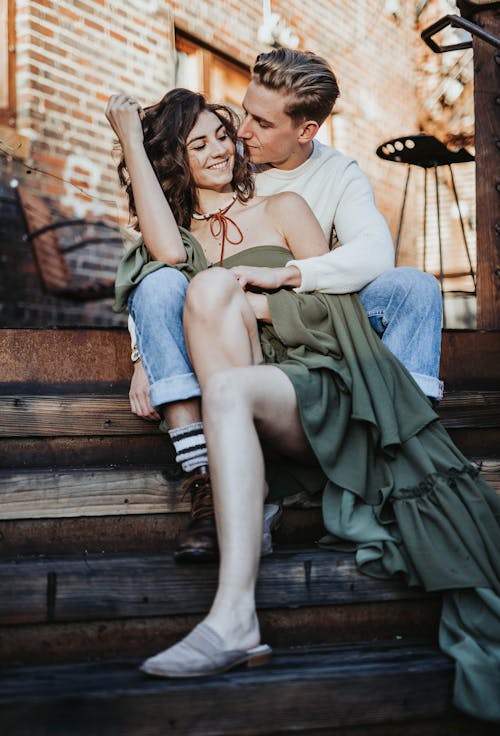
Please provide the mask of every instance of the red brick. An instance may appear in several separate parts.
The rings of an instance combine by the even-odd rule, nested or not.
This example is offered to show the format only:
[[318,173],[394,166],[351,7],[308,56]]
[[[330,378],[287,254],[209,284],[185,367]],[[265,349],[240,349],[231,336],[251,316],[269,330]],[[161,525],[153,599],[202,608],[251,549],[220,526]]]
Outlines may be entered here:
[[45,36],[50,37],[54,37],[54,31],[50,28],[47,27],[41,23],[31,20],[29,25],[32,30],[37,32]]

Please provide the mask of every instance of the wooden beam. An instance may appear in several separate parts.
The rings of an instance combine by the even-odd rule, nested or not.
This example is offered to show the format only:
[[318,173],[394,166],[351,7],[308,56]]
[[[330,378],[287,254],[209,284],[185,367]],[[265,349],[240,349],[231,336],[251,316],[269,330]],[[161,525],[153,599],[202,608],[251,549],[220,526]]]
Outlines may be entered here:
[[[145,435],[157,436],[161,434],[157,424],[139,418],[131,413],[128,397],[123,395],[72,395],[14,395],[0,396],[0,438],[29,437],[71,437]],[[500,423],[500,391],[462,391],[448,393],[438,408],[446,427],[498,427]],[[168,435],[164,436],[167,445]]]
[[51,468],[112,466],[129,467],[172,467],[175,463],[175,452],[168,436],[159,432],[155,435],[104,436],[42,437],[17,437],[0,440],[0,467],[5,469],[39,467]]
[[[45,519],[58,519],[79,517],[120,516],[150,514],[175,514],[189,511],[190,505],[182,493],[181,481],[171,480],[161,469],[123,469],[109,468],[105,469],[91,468],[83,470],[77,469],[9,471],[0,471],[0,520]],[[480,459],[476,461],[482,463],[482,477],[500,492],[500,460]],[[321,505],[319,493],[313,500],[305,495],[301,498],[284,499],[285,505],[301,508],[316,508]]]
[[13,329],[0,329],[0,352],[2,359],[1,384],[53,384],[72,383],[87,384],[91,383],[128,384],[132,374],[132,366],[130,360],[130,339],[127,332],[122,329]]
[[471,391],[449,392],[438,406],[438,412],[443,423],[446,428],[475,428],[498,427],[500,423],[500,391],[483,392]]
[[[126,396],[132,371],[130,360],[130,341],[127,332],[122,329],[7,329],[0,329],[0,354],[2,358],[2,367],[0,379],[0,393],[5,394],[33,393],[44,394],[71,393],[78,389],[79,393],[105,394],[115,392]],[[444,330],[442,334],[441,365],[441,374],[448,388],[455,387],[493,388],[498,379],[498,365],[500,361],[500,331]]]
[[[171,554],[138,553],[134,554],[84,555],[70,558],[22,559],[0,562],[0,590],[9,591],[9,595],[0,596],[0,623],[7,624],[84,621],[198,613],[207,611],[212,602],[216,587],[217,565],[177,565]],[[353,554],[328,552],[315,549],[301,552],[277,552],[261,561],[256,591],[257,607],[266,608],[335,605],[428,597],[424,591],[409,588],[401,581],[375,579],[359,572]]]
[[445,384],[445,392],[460,389],[498,389],[499,381],[500,351],[500,331],[473,330],[445,330],[442,334],[442,343],[440,369],[439,373]]
[[[498,50],[489,44],[474,36],[473,40],[474,58],[474,73],[476,176],[477,263],[477,324],[480,329],[500,329],[500,122],[500,58]],[[480,23],[483,28],[495,36],[500,36],[500,9],[497,3],[493,8],[483,10],[474,17],[475,22]]]
[[[203,614],[185,614],[178,616],[150,617],[65,623],[5,625],[0,628],[0,659],[2,667],[80,661],[118,657],[145,657],[175,643],[187,634],[200,620]],[[291,609],[268,609],[259,611],[259,621],[263,640],[272,646],[327,644],[351,642],[410,639],[414,641],[437,642],[441,601],[438,596],[422,599],[373,602],[367,605],[351,604]]]
[[158,424],[146,421],[131,413],[128,396],[78,396],[72,395],[44,396],[15,395],[0,397],[1,412],[0,429],[0,437],[69,436],[134,435],[154,435],[159,433]]
[[[382,725],[384,735],[393,723],[401,730],[392,733],[410,733],[411,723],[422,721],[420,730],[411,733],[427,733],[426,720],[449,715],[454,664],[434,647],[373,643],[326,647],[294,648],[275,652],[270,664],[262,668],[239,670],[216,677],[166,681],[144,677],[138,670],[138,661],[116,661],[5,671],[1,677],[0,693],[3,733],[57,736],[124,733],[133,736],[158,736],[162,734],[201,736],[229,734],[236,736],[301,733],[306,729],[322,729],[323,733],[351,734],[351,726],[365,726],[366,730],[357,732],[370,734],[369,724]],[[432,733],[453,732],[446,729]]]
[[0,519],[68,518],[69,517],[167,513],[188,512],[190,508],[187,498],[183,500],[180,481],[170,481],[160,469],[82,469],[20,471],[0,471]]

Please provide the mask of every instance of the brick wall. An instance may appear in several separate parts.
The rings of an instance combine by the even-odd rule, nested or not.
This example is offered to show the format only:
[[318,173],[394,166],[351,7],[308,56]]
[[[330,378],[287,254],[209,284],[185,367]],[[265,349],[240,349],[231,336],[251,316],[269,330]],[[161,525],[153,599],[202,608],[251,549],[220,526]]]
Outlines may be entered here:
[[[110,92],[134,92],[145,105],[157,100],[174,82],[174,26],[248,66],[263,48],[256,36],[262,20],[262,0],[185,0],[171,3],[164,0],[20,0],[16,3],[17,65],[17,131],[29,138],[31,175],[19,174],[50,199],[61,213],[81,216],[102,214],[126,226],[126,210],[123,196],[118,192],[115,164],[111,155],[112,135],[104,117],[104,109]],[[342,93],[334,120],[334,142],[342,151],[356,157],[374,185],[377,201],[394,232],[397,225],[405,168],[380,160],[375,155],[376,147],[385,140],[404,133],[418,132],[420,109],[416,60],[420,41],[415,23],[415,1],[401,0],[398,15],[386,13],[386,0],[360,0],[354,4],[338,0],[273,0],[272,7],[300,36],[300,47],[320,53],[330,61],[338,76]],[[100,250],[73,265],[79,271],[98,274],[113,271],[118,254]],[[122,322],[110,313],[109,304],[93,304],[70,310],[72,320],[89,324],[104,319],[115,325]],[[65,323],[68,305],[53,307],[51,321]],[[29,319],[35,321],[38,299],[34,297]],[[7,178],[9,163],[0,158],[0,170]],[[414,234],[411,227],[406,236],[411,253]],[[47,319],[40,307],[40,322]]]

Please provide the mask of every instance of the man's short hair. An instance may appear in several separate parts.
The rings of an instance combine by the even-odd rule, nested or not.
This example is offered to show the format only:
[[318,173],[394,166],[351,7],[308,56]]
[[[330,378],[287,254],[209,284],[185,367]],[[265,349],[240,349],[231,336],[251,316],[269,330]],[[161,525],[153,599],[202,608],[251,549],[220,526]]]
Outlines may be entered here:
[[339,94],[338,84],[334,73],[326,60],[312,52],[280,48],[257,56],[252,72],[253,81],[266,87],[282,93],[287,97],[285,111],[297,124],[310,118],[321,124],[331,111]]

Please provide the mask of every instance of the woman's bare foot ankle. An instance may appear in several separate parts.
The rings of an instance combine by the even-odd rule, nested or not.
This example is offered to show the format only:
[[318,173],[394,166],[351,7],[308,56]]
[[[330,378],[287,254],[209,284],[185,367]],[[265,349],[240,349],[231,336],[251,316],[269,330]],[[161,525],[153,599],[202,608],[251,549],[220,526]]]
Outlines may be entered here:
[[260,630],[257,616],[255,611],[250,614],[246,613],[238,615],[234,610],[228,616],[224,613],[211,611],[203,621],[220,635],[224,641],[226,650],[235,649],[250,649],[260,644]]

